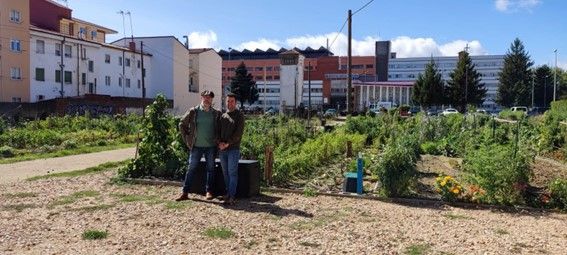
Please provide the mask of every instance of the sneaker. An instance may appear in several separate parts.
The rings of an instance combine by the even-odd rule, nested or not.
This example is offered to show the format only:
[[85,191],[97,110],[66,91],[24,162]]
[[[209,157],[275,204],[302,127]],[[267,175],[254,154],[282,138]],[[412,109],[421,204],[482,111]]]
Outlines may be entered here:
[[188,198],[188,194],[186,193],[182,193],[182,195],[174,200],[177,201],[182,201],[190,199]]
[[207,201],[208,200],[212,200],[214,197],[212,193],[211,192],[207,192],[205,197]]

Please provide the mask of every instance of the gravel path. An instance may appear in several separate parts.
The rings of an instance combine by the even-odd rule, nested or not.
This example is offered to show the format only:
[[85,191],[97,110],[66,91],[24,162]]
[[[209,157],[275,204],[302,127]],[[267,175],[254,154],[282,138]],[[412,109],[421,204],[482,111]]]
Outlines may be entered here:
[[8,183],[25,179],[30,177],[52,173],[79,170],[99,165],[106,162],[121,161],[129,158],[133,158],[135,153],[135,148],[125,148],[127,149],[122,149],[84,154],[61,157],[26,161],[8,164],[0,164],[0,184]]
[[[138,185],[118,185],[110,183],[113,171],[72,178],[48,179],[30,182],[16,182],[0,185],[0,254],[361,254],[564,254],[567,250],[567,215],[547,212],[507,212],[456,208],[448,206],[412,206],[376,201],[322,196],[307,197],[296,194],[267,193],[262,197],[240,200],[236,207],[223,207],[218,200],[203,201],[200,196],[191,196],[194,200],[178,203],[170,201],[181,191],[176,187],[162,187]],[[83,240],[82,233],[90,229],[107,231],[109,237],[99,240]],[[226,240],[206,233],[214,228],[223,229],[230,235]]]

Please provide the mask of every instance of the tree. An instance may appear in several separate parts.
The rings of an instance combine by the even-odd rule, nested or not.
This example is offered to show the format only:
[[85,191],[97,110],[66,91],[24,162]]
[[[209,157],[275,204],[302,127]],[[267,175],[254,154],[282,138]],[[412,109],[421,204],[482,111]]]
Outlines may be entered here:
[[461,51],[459,54],[459,59],[456,68],[450,74],[450,80],[448,81],[447,94],[448,103],[461,112],[465,111],[468,104],[479,106],[483,104],[486,94],[485,84],[480,82],[480,74],[476,70],[476,65],[472,63],[471,59],[466,51]]
[[252,75],[247,71],[246,66],[243,61],[235,70],[235,75],[232,79],[229,89],[230,92],[236,95],[237,99],[240,103],[242,109],[246,101],[250,105],[257,101],[259,97],[257,88],[256,83],[253,79]]
[[435,105],[441,105],[445,102],[444,93],[444,83],[441,74],[438,70],[432,57],[431,62],[426,65],[426,68],[424,74],[419,74],[418,78],[415,83],[413,89],[412,100],[423,108],[428,108]]
[[553,75],[552,70],[548,65],[544,65],[535,69],[534,74],[534,86],[533,90],[534,96],[534,104],[541,107],[549,107],[550,103],[553,99]]
[[496,101],[501,105],[509,107],[515,105],[519,105],[526,106],[531,104],[531,75],[530,68],[533,64],[528,54],[525,50],[522,42],[517,37],[511,45],[509,50],[504,58],[504,65],[501,72],[499,74],[499,87]]

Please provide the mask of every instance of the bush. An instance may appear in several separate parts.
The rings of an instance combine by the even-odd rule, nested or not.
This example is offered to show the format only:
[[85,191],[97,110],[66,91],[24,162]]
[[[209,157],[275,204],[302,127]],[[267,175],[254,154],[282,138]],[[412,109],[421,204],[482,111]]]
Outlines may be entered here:
[[527,184],[531,175],[531,170],[529,165],[531,160],[525,151],[520,150],[515,154],[513,146],[492,144],[494,145],[483,145],[477,150],[472,150],[467,153],[463,161],[464,169],[467,175],[467,180],[486,192],[483,196],[479,197],[479,201],[494,204],[524,204],[523,195],[527,187]]
[[74,140],[68,140],[64,141],[61,145],[64,149],[74,149],[78,147],[77,142]]
[[514,112],[509,109],[505,110],[504,110],[499,113],[499,117],[503,119],[514,120],[519,120],[525,117],[526,115],[526,113],[522,111],[516,111]]
[[426,142],[422,144],[421,145],[420,147],[422,155],[423,154],[436,155],[440,155],[442,154],[440,149],[438,143],[434,142]]
[[549,185],[549,189],[551,194],[551,198],[550,202],[552,206],[559,208],[563,210],[567,210],[567,179],[556,179]]
[[0,156],[5,158],[9,158],[15,156],[16,154],[15,149],[9,146],[3,146],[1,147],[0,148]]
[[435,182],[436,189],[441,195],[443,199],[452,202],[456,201],[464,192],[464,191],[460,183],[456,181],[453,177],[446,175],[440,175],[440,176],[436,178],[436,184]]
[[419,152],[419,147],[413,137],[408,136],[404,136],[387,144],[383,152],[379,157],[375,170],[375,174],[378,175],[381,185],[381,194],[388,197],[405,196],[410,194],[410,188],[414,185],[417,173],[416,164],[418,158],[415,151]]

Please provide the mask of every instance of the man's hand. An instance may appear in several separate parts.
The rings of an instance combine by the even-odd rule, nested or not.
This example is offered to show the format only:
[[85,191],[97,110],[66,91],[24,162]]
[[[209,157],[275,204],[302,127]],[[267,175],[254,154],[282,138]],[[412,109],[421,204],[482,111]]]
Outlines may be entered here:
[[220,150],[224,150],[230,145],[227,143],[221,142],[222,143],[219,143],[218,147]]

